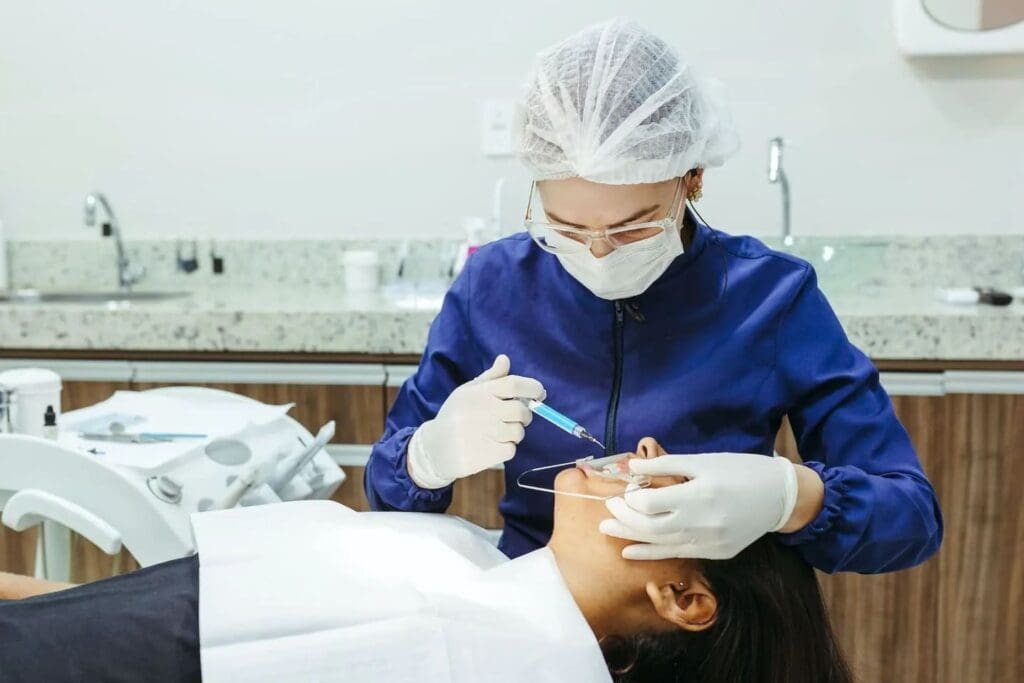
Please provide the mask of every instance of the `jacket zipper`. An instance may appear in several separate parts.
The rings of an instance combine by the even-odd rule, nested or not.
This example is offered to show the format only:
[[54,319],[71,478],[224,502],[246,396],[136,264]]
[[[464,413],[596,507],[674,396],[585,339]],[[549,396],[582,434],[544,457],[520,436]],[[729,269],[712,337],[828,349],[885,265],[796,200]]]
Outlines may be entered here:
[[616,423],[623,371],[623,350],[624,324],[623,305],[621,301],[614,301],[615,320],[614,341],[614,370],[612,390],[606,421],[605,434],[605,447],[606,455],[616,454]]

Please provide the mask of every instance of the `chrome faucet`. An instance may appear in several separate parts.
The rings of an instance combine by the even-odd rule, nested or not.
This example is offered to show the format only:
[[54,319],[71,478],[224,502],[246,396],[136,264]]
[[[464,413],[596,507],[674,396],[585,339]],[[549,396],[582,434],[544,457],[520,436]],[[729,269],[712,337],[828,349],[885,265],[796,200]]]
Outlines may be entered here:
[[145,274],[145,270],[143,266],[131,263],[124,248],[121,230],[112,208],[106,197],[101,192],[93,192],[86,197],[85,202],[84,222],[87,227],[94,227],[96,223],[96,216],[97,206],[101,207],[107,219],[102,224],[102,233],[104,237],[114,237],[117,260],[118,283],[121,290],[127,290],[140,281]]
[[790,204],[790,189],[788,179],[783,167],[783,140],[780,136],[770,139],[769,152],[768,179],[771,184],[779,183],[782,194],[782,231],[783,245],[791,246],[794,241],[791,231]]

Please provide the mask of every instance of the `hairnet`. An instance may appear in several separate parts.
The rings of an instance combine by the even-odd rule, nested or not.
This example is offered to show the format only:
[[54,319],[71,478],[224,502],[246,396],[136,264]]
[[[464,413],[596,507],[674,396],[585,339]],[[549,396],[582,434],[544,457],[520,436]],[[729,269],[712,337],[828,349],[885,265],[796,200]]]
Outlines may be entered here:
[[738,139],[718,83],[699,79],[666,43],[631,20],[615,19],[584,29],[539,54],[526,86],[526,97],[517,122],[518,153],[536,180],[581,177],[598,183],[619,184],[658,182],[680,176],[695,167],[719,166],[738,146]]

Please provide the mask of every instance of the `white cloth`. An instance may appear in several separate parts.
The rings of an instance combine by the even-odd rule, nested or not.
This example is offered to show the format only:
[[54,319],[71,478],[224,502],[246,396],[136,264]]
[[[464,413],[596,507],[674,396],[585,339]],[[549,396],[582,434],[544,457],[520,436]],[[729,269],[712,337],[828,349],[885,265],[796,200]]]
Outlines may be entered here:
[[358,513],[330,501],[303,501],[193,515],[193,527],[200,556],[200,639],[203,680],[207,683],[306,681],[457,683],[543,681],[610,681],[598,644],[563,582],[551,553],[546,548],[509,562],[475,526],[455,517],[413,513]]

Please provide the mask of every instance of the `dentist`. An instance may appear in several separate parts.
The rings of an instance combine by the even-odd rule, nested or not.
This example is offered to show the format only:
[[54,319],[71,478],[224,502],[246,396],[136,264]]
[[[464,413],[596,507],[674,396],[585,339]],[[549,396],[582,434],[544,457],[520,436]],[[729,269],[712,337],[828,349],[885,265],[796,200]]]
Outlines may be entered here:
[[[698,77],[663,41],[631,22],[615,20],[589,27],[539,54],[527,87],[520,129],[520,156],[533,176],[523,232],[487,245],[469,260],[434,321],[418,372],[405,383],[388,416],[385,434],[374,448],[365,473],[365,490],[374,509],[442,512],[450,505],[453,481],[504,462],[506,493],[499,507],[506,523],[499,548],[514,557],[545,545],[552,530],[552,499],[513,484],[523,471],[599,452],[541,420],[527,431],[532,416],[520,399],[537,399],[578,420],[614,454],[651,433],[673,454],[631,463],[636,474],[685,476],[687,482],[608,501],[615,518],[602,523],[602,532],[636,541],[622,552],[627,558],[728,558],[771,531],[823,571],[883,572],[916,565],[937,551],[943,526],[935,494],[870,360],[849,342],[807,263],[748,237],[734,237],[710,228],[691,209],[703,190],[704,169],[720,165],[737,147],[737,137],[714,85]],[[800,466],[772,455],[775,435],[787,415],[804,462]]]

